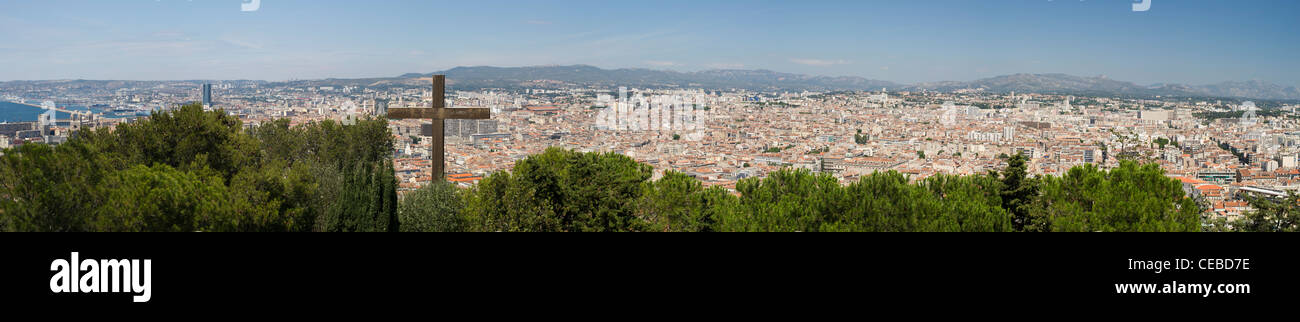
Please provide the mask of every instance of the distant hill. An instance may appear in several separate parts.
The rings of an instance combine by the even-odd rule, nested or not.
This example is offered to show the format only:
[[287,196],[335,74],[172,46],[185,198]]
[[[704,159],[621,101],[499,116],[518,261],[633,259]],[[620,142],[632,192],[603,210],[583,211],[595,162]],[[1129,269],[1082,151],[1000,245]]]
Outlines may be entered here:
[[[732,69],[689,72],[643,69],[604,69],[587,65],[565,66],[495,67],[486,66],[460,67],[433,73],[409,73],[394,77],[378,78],[298,80],[281,82],[241,81],[235,82],[276,86],[353,86],[379,89],[390,88],[416,88],[429,86],[427,78],[434,73],[448,75],[448,84],[454,90],[506,89],[591,87],[610,88],[621,86],[636,88],[702,88],[712,90],[795,91],[879,90],[884,87],[893,90],[922,90],[948,92],[960,90],[978,90],[994,93],[1008,92],[1144,98],[1165,97],[1232,98],[1263,100],[1300,100],[1300,89],[1261,81],[1227,82],[1208,85],[1163,84],[1141,85],[1100,76],[1086,77],[1063,74],[1014,74],[968,81],[949,81],[907,84],[849,76],[840,77],[816,76],[761,70],[742,70]],[[0,82],[0,90],[31,85],[55,85],[66,88],[109,90],[126,87],[148,87],[152,84],[181,83],[199,84],[206,81],[122,81],[54,80]]]
[[[841,77],[815,76],[776,72],[768,70],[711,70],[695,72],[683,72],[643,69],[606,69],[585,65],[567,66],[497,67],[458,67],[436,73],[448,75],[450,84],[461,89],[586,86],[608,87],[617,86],[663,88],[743,89],[759,91],[781,91],[876,90],[883,88],[906,90],[952,91],[968,89],[999,93],[1009,92],[1134,97],[1213,97],[1288,100],[1300,100],[1300,90],[1260,81],[1230,82],[1200,86],[1173,84],[1140,85],[1130,82],[1110,79],[1103,76],[1085,77],[1062,74],[1017,74],[993,77],[966,82],[954,81],[923,83],[910,85],[851,76]],[[409,73],[400,78],[427,77],[435,73]]]
[[963,89],[980,89],[991,92],[1007,92],[1094,95],[1141,97],[1165,96],[1170,97],[1213,97],[1288,100],[1300,100],[1300,91],[1293,87],[1286,87],[1262,81],[1230,82],[1208,85],[1159,84],[1148,86],[1137,85],[1131,82],[1113,80],[1102,76],[1092,77],[1084,77],[1061,74],[1015,74],[982,79],[968,82],[943,82],[918,84],[907,88],[940,91],[953,91]]
[[975,80],[970,82],[946,82],[934,84],[919,84],[914,87],[930,90],[943,91],[950,91],[962,89],[981,89],[991,92],[1053,93],[1076,94],[1085,94],[1089,93],[1127,95],[1137,95],[1148,94],[1148,89],[1132,83],[1113,80],[1103,77],[1082,77],[1063,74],[1015,74]]
[[1194,91],[1210,96],[1225,97],[1261,98],[1264,99],[1300,99],[1300,91],[1295,87],[1284,87],[1279,85],[1261,81],[1248,81],[1244,82],[1227,82],[1211,85],[1199,86],[1193,87]]

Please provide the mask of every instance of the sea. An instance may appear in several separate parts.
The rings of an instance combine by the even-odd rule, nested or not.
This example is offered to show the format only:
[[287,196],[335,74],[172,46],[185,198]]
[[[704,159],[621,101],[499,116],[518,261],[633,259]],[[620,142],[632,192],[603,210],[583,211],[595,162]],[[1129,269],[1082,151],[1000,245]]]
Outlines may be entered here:
[[[38,120],[40,114],[45,113],[42,108],[21,104],[5,101],[0,101],[0,123],[9,122],[34,122]],[[57,112],[56,118],[59,120],[67,120],[71,118],[70,114],[62,112]],[[61,108],[71,110],[92,110],[85,107],[79,106],[61,106]],[[109,115],[113,117],[121,117],[121,115]],[[95,112],[102,112],[99,109]]]
[[[33,122],[37,121],[40,114],[44,113],[44,110],[40,108],[11,102],[0,101],[0,122]],[[65,120],[71,117],[66,113],[58,112],[56,118]]]

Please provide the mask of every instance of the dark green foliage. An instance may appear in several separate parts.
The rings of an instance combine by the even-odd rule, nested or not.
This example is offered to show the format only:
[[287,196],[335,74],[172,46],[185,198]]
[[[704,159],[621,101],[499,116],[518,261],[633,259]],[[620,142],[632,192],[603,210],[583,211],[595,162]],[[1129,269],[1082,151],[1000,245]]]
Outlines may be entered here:
[[401,224],[400,231],[405,232],[453,232],[466,231],[468,225],[462,213],[464,205],[460,190],[450,183],[434,183],[409,193],[403,197],[398,206],[398,212]]
[[794,145],[787,145],[789,146],[779,147],[771,147],[764,149],[763,153],[779,153],[785,150],[790,149],[794,147]]
[[733,231],[818,231],[824,216],[830,215],[837,210],[844,199],[843,189],[834,177],[827,175],[813,175],[807,170],[792,170],[784,169],[770,174],[764,179],[750,178],[738,182],[736,188],[742,196],[739,200],[738,210],[735,215],[724,219],[722,223],[722,230]]
[[771,174],[767,179],[748,179],[738,184],[737,189],[741,191],[740,210],[735,216],[725,221],[723,229],[735,231],[1010,231],[1009,217],[1000,207],[1000,198],[989,188],[996,188],[997,181],[992,178],[979,176],[972,177],[938,176],[927,179],[918,184],[910,184],[908,177],[896,172],[877,173],[863,177],[857,182],[844,187],[830,175],[812,173],[806,170],[784,170]]
[[1171,142],[1169,139],[1161,137],[1162,138],[1158,138],[1153,141],[1157,146],[1158,144],[1159,149],[1164,149],[1166,145],[1167,147]]
[[1238,158],[1238,161],[1242,164],[1249,164],[1249,159],[1244,153],[1239,150],[1235,148],[1231,147],[1231,145],[1226,142],[1221,142],[1218,146],[1222,149],[1229,152]]
[[699,181],[680,172],[669,171],[660,180],[646,184],[646,190],[642,201],[640,217],[649,222],[653,227],[652,231],[703,232],[717,231],[719,220],[730,215],[729,211],[735,208],[735,198],[724,189],[716,187],[705,189]]
[[356,125],[344,125],[330,120],[310,123],[301,127],[301,135],[306,138],[302,151],[308,157],[320,162],[332,162],[341,171],[360,163],[371,163],[383,161],[391,161],[392,155],[393,137],[387,127],[387,120],[382,118],[376,119],[366,118],[357,121]]
[[92,213],[91,230],[113,232],[172,232],[237,230],[241,225],[240,220],[270,216],[276,210],[266,207],[236,207],[250,205],[234,202],[228,189],[218,177],[203,177],[192,172],[182,172],[164,164],[160,164],[153,167],[138,165],[128,170],[115,172],[103,182],[101,191],[105,192],[104,205]]
[[368,163],[358,163],[345,171],[342,189],[338,196],[338,202],[332,203],[325,213],[325,230],[333,232],[368,232],[399,231],[397,208],[396,179],[390,162],[370,162]]
[[737,184],[738,197],[720,188],[704,188],[699,181],[681,173],[669,171],[659,180],[649,181],[649,168],[623,156],[552,149],[517,164],[513,171],[494,174],[466,193],[465,222],[470,230],[501,231],[973,231],[1182,231],[1199,230],[1199,209],[1183,195],[1177,181],[1166,178],[1155,164],[1139,168],[1132,162],[1107,174],[1090,166],[1075,168],[1065,179],[1037,179],[1027,177],[1024,156],[1009,157],[1010,165],[1003,173],[969,176],[939,175],[914,183],[905,175],[895,172],[875,173],[845,187],[831,175],[786,169],[769,174],[766,178],[744,179]]
[[119,154],[130,164],[151,165],[157,163],[165,164],[185,171],[212,170],[227,180],[234,177],[239,171],[253,162],[252,156],[256,155],[257,143],[242,132],[242,124],[236,117],[222,112],[204,112],[200,105],[186,105],[175,111],[152,114],[149,120],[119,125],[110,135],[101,131],[95,134],[110,136],[104,140],[110,145],[104,150]]
[[347,127],[329,120],[291,128],[286,119],[245,130],[238,119],[222,111],[206,112],[198,105],[187,105],[174,111],[158,112],[138,122],[120,125],[114,130],[101,129],[82,132],[58,147],[30,143],[4,152],[0,165],[0,229],[23,231],[303,231],[324,230],[331,219],[346,218],[338,230],[397,230],[395,184],[391,163],[391,139],[385,119],[368,119]]
[[1042,177],[1042,193],[1033,206],[1033,212],[1049,221],[1049,230],[1054,231],[1201,231],[1200,211],[1196,203],[1185,195],[1179,182],[1164,176],[1164,171],[1154,164],[1139,166],[1136,162],[1124,161],[1121,166],[1108,172],[1100,170],[1090,164],[1073,168],[1063,177]]
[[552,147],[542,154],[532,156],[517,163],[512,172],[499,172],[482,180],[468,198],[466,212],[478,229],[490,231],[642,231],[646,229],[646,222],[636,217],[636,204],[641,194],[642,184],[651,177],[651,167],[619,154],[609,153],[581,153]]
[[[1193,113],[1194,117],[1210,121],[1221,119],[1239,119],[1244,115],[1245,111],[1229,111],[1227,112],[1199,112]],[[1288,111],[1280,109],[1275,109],[1265,108],[1256,111],[1257,116],[1262,118],[1265,117],[1275,117],[1285,115]]]
[[1011,212],[1013,226],[1016,231],[1044,231],[1043,223],[1031,214],[1029,204],[1038,194],[1037,182],[1027,176],[1027,170],[1026,157],[1019,153],[1008,160],[1008,166],[1002,174],[1001,187],[1002,207]]
[[255,169],[251,168],[240,172],[229,184],[231,192],[236,202],[252,206],[268,208],[263,211],[242,213],[226,230],[237,231],[309,231],[313,229],[317,219],[319,192],[320,183],[312,174],[308,164],[301,162],[291,164],[284,160],[277,159],[268,162]]
[[[721,187],[707,187],[684,173],[669,171],[654,181],[652,167],[615,153],[583,153],[555,148],[517,162],[512,170],[491,174],[473,188],[462,190],[449,183],[438,183],[410,193],[399,201],[391,157],[392,138],[383,119],[362,120],[348,127],[329,120],[293,127],[285,119],[245,130],[222,113],[189,108],[163,113],[116,131],[87,131],[57,148],[34,143],[6,151],[0,158],[0,230],[16,231],[692,231],[1200,231],[1199,207],[1158,166],[1124,162],[1116,169],[1106,172],[1089,165],[1073,168],[1063,177],[1029,178],[1024,156],[1007,156],[1008,166],[1003,172],[971,176],[938,175],[917,182],[895,171],[869,174],[846,186],[830,175],[787,169],[737,182],[735,193]],[[1282,202],[1256,201],[1261,209],[1238,229],[1272,231],[1296,229],[1297,197]]]
[[56,149],[42,144],[26,144],[16,148],[6,150],[0,161],[0,229],[15,231],[84,231],[90,229],[90,222],[87,217],[101,206],[103,197],[96,187],[110,171],[111,163],[96,147],[73,140]]
[[1293,232],[1300,231],[1300,194],[1290,190],[1287,197],[1279,199],[1250,197],[1247,202],[1256,210],[1246,213],[1244,220],[1231,223],[1232,231],[1257,232]]
[[932,231],[997,232],[1013,231],[1014,227],[1012,217],[1008,210],[1001,207],[1002,200],[998,189],[1002,183],[994,176],[961,176],[937,175],[924,180],[919,184],[928,189],[932,196],[940,201],[943,214],[932,220],[937,224],[930,224],[936,228]]

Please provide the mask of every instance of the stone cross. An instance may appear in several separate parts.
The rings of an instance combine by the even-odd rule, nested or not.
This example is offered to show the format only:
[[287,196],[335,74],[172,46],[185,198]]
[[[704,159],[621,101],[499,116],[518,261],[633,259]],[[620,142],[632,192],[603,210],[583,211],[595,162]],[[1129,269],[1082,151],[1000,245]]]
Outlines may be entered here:
[[444,135],[445,119],[489,119],[491,115],[489,108],[445,108],[445,75],[432,75],[432,108],[392,108],[388,110],[388,119],[432,119],[432,133],[428,133],[432,138],[430,150],[432,163],[432,173],[435,182],[441,182],[446,180],[445,167],[445,139]]

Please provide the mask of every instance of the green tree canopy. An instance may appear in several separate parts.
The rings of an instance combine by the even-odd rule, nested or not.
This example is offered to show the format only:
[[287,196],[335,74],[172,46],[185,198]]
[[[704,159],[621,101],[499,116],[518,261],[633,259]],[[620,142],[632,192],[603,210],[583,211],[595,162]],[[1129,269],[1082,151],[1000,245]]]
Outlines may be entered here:
[[472,191],[466,203],[466,214],[480,230],[495,231],[643,231],[647,228],[645,221],[636,217],[636,206],[642,191],[642,186],[651,176],[651,166],[636,162],[627,156],[613,153],[583,153],[556,148],[551,148],[540,154],[518,161],[511,172],[498,172],[482,180]]
[[398,212],[401,224],[400,231],[405,232],[458,232],[468,230],[468,225],[463,214],[464,202],[461,191],[451,183],[432,183],[418,190],[406,194],[398,205]]
[[1018,153],[1008,159],[1008,166],[1002,173],[1001,185],[1002,207],[1007,210],[1013,215],[1012,221],[1015,231],[1044,231],[1043,223],[1032,215],[1029,205],[1038,195],[1037,181],[1027,176],[1027,158],[1022,154]]
[[1050,230],[1055,231],[1201,231],[1200,210],[1194,201],[1186,196],[1179,181],[1166,177],[1164,171],[1155,164],[1140,166],[1135,162],[1123,161],[1119,167],[1110,171],[1103,171],[1090,164],[1073,168],[1063,177],[1042,177],[1042,194],[1033,206],[1033,211],[1048,219]]
[[[865,175],[846,185],[830,174],[788,168],[737,182],[734,191],[718,186],[711,187],[683,172],[667,171],[656,181],[652,167],[616,153],[589,153],[553,148],[518,161],[511,170],[493,173],[466,190],[447,183],[437,183],[409,193],[399,202],[391,149],[393,137],[384,119],[364,119],[351,126],[325,120],[292,127],[286,119],[247,128],[223,112],[190,106],[159,113],[115,130],[84,131],[58,147],[32,143],[6,150],[0,158],[0,231],[404,231],[677,231],[700,232],[758,231],[1201,231],[1200,209],[1158,165],[1125,161],[1109,172],[1087,165],[1073,168],[1062,177],[1029,177],[1023,155],[1007,156],[1008,166],[1003,171],[971,176],[936,175],[919,181],[894,171]],[[1296,230],[1299,196],[1287,200],[1255,200],[1258,210],[1238,225],[1239,230],[1270,231]]]
[[391,161],[392,138],[385,119],[367,119],[345,126],[329,120],[293,127],[284,119],[246,129],[238,119],[222,111],[204,111],[200,105],[191,104],[109,129],[83,130],[61,145],[27,144],[6,151],[0,159],[0,229],[26,231],[274,231],[353,230],[397,230],[395,184]]
[[1300,195],[1291,190],[1285,198],[1271,198],[1251,197],[1247,198],[1248,202],[1256,210],[1246,213],[1244,219],[1231,223],[1232,231],[1257,232],[1293,232],[1300,231]]

